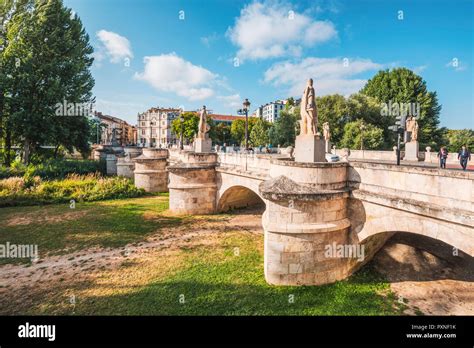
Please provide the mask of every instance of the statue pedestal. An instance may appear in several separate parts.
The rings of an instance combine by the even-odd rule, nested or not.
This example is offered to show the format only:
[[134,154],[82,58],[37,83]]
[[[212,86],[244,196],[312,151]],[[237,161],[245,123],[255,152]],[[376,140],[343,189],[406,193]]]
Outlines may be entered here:
[[296,137],[295,148],[295,162],[304,162],[308,163],[321,162],[326,162],[325,153],[325,140],[316,135],[300,135]]
[[418,155],[419,149],[419,143],[416,141],[411,141],[406,143],[405,144],[405,155],[403,159],[403,160],[408,161],[419,161]]
[[212,148],[212,140],[208,138],[207,139],[197,138],[195,140],[195,152],[200,153],[206,153],[211,152]]

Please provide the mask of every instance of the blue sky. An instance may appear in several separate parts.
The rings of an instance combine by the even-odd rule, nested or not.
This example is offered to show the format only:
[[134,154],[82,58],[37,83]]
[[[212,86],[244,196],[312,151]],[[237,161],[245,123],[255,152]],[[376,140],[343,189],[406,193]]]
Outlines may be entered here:
[[317,95],[336,93],[347,95],[356,92],[380,69],[402,66],[412,69],[425,79],[429,90],[436,91],[442,108],[440,125],[452,128],[474,128],[473,48],[474,2],[469,0],[422,0],[394,1],[358,0],[310,1],[170,0],[65,0],[65,4],[80,16],[94,46],[96,59],[92,71],[96,84],[94,91],[97,101],[96,110],[123,118],[135,125],[137,114],[153,106],[176,107],[193,110],[205,105],[216,113],[235,114],[244,98],[250,98],[252,110],[259,105],[274,100],[300,95],[306,80],[313,76]]

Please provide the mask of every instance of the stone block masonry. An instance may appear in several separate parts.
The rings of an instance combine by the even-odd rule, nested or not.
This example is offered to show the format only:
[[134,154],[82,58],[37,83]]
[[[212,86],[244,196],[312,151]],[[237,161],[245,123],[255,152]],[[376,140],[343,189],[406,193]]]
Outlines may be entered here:
[[177,214],[211,214],[216,212],[216,194],[217,190],[216,177],[217,154],[213,153],[200,153],[187,151],[183,151],[178,155],[177,162],[173,165],[168,167],[169,177],[170,207],[170,211]]
[[147,192],[155,193],[160,192],[168,192],[168,174],[166,170],[168,155],[168,150],[164,149],[144,148],[142,155],[139,156],[133,159],[135,166],[134,174],[135,186],[142,188]]

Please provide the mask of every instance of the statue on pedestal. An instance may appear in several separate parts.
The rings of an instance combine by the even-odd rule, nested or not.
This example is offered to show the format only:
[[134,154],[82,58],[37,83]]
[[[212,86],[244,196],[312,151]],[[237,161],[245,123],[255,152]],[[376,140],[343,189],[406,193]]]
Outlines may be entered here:
[[194,145],[195,152],[204,153],[211,152],[212,146],[212,140],[208,136],[208,132],[210,128],[207,122],[207,115],[206,106],[203,106],[200,112],[200,117],[198,129],[198,133],[195,140]]
[[331,136],[329,123],[328,122],[324,122],[326,123],[323,123],[323,134],[324,138],[326,141],[330,141],[330,136]]
[[197,139],[207,139],[208,136],[207,133],[209,131],[209,127],[207,123],[207,115],[206,106],[203,106],[203,107],[200,113],[200,118],[199,123]]
[[415,117],[413,116],[409,116],[406,121],[406,131],[409,132],[410,136],[410,142],[413,141],[417,141],[418,129],[418,124]]
[[[300,113],[301,117],[300,126],[300,133],[295,140],[295,162],[304,162],[309,163],[322,162],[326,162],[325,154],[329,149],[330,145],[329,142],[322,139],[317,127],[318,125],[318,119],[316,102],[315,97],[315,91],[313,85],[313,80],[309,79],[302,96]],[[328,130],[327,135],[330,135]]]
[[331,147],[330,138],[331,136],[329,123],[328,122],[324,122],[326,123],[323,123],[323,134],[325,143],[325,147],[326,153],[330,153],[331,151]]
[[418,124],[415,117],[412,115],[407,118],[406,123],[407,141],[405,144],[405,156],[403,159],[406,161],[419,161],[419,144],[417,140],[418,136]]
[[305,88],[301,102],[301,107],[300,112],[301,118],[300,125],[301,123],[300,131],[300,135],[318,135],[317,128],[318,119],[317,114],[317,108],[315,98],[315,91],[313,85],[313,80],[309,78],[306,88]]

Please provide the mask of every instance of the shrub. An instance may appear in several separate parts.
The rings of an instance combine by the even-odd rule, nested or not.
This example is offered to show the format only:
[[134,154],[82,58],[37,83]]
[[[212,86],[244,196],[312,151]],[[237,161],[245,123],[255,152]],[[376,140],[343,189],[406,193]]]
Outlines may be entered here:
[[32,177],[38,176],[43,179],[62,179],[71,174],[75,174],[84,175],[92,173],[98,173],[105,174],[105,163],[91,160],[50,160],[42,163],[26,166],[18,162],[14,162],[10,168],[0,167],[0,179],[11,177],[23,176]]
[[98,174],[80,175],[75,174],[67,176],[64,180],[44,180],[37,176],[30,176],[27,178],[16,177],[0,180],[0,207],[24,205],[32,205],[56,203],[68,202],[73,199],[76,201],[92,201],[112,199],[138,197],[145,194],[145,190],[136,188],[131,180],[123,177],[102,177]]

